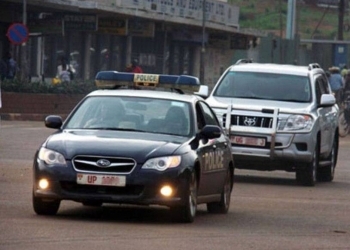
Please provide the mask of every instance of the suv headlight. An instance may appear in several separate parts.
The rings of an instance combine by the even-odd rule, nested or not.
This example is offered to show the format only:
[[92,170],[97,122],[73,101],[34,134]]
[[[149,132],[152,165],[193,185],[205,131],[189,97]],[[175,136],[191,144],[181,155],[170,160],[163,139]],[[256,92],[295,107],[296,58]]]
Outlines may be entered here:
[[38,157],[38,158],[46,163],[46,164],[51,165],[56,164],[54,165],[59,165],[66,166],[66,161],[63,155],[55,151],[42,147],[39,152]]
[[285,121],[280,123],[279,126],[279,130],[282,131],[292,131],[301,130],[310,131],[313,125],[314,121],[312,117],[307,115],[290,115]]
[[223,109],[213,108],[213,110],[215,113],[219,121],[221,126],[223,127],[224,115],[226,115],[227,111],[227,109]]
[[167,157],[162,157],[150,159],[142,166],[142,169],[151,169],[161,171],[163,171],[169,168],[174,168],[179,166],[181,162],[181,156],[169,156]]

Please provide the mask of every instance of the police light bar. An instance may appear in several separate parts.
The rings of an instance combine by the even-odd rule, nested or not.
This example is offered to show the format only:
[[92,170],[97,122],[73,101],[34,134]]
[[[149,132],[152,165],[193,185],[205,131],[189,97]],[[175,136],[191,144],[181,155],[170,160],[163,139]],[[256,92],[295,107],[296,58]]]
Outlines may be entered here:
[[95,80],[96,86],[101,89],[115,89],[123,87],[124,88],[148,88],[155,89],[157,88],[174,89],[180,92],[189,92],[193,93],[198,91],[200,87],[200,83],[198,78],[193,76],[185,75],[175,75],[153,74],[133,73],[129,73],[113,71],[102,71],[97,73]]

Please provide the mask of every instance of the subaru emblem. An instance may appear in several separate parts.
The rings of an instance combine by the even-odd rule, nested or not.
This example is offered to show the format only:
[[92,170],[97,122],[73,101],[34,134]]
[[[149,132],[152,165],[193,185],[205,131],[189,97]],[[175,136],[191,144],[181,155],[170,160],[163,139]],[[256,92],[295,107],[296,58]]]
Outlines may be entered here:
[[97,161],[97,166],[100,167],[105,168],[109,166],[110,166],[111,162],[109,160],[105,159],[101,159]]

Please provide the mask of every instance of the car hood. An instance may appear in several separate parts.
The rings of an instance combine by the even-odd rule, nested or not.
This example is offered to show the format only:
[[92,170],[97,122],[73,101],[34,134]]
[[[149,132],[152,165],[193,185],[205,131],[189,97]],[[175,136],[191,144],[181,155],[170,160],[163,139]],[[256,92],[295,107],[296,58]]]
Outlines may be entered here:
[[309,113],[312,108],[312,104],[310,103],[290,102],[278,101],[258,99],[236,98],[211,97],[210,97],[206,100],[212,108],[221,108],[226,109],[229,104],[231,104],[237,109],[241,109],[239,108],[245,109],[250,108],[254,109],[269,108],[273,109],[275,108],[279,108],[280,112],[289,113],[302,113],[306,112]]
[[158,134],[122,131],[104,131],[82,130],[64,130],[51,135],[43,145],[49,149],[54,150],[64,155],[67,160],[74,158],[77,155],[99,155],[104,156],[127,157],[133,158],[138,162],[143,162],[149,158],[167,155],[172,155],[179,147],[187,142],[190,138],[175,136]]

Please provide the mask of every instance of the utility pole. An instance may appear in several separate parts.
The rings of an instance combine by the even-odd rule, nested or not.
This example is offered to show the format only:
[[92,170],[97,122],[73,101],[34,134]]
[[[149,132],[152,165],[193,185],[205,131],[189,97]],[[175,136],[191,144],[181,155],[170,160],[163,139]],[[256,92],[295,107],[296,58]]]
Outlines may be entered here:
[[[26,43],[23,43],[21,46],[20,55],[21,53],[20,73],[20,78],[22,82],[26,82],[28,79],[28,73],[27,54],[27,50]],[[22,22],[25,26],[27,23],[27,0],[23,0],[23,5]]]
[[342,41],[343,39],[343,26],[344,20],[345,4],[345,0],[340,0],[339,3],[338,10],[339,14],[338,21],[338,35],[337,39]]
[[283,50],[282,46],[283,42],[282,44],[283,38],[283,29],[282,12],[282,0],[279,0],[279,14],[280,30],[280,40],[281,44],[280,42],[279,53],[279,63],[282,63],[284,61],[282,56]]
[[205,44],[205,24],[206,6],[206,0],[202,0],[202,43],[200,57],[200,80],[201,84],[204,84],[205,73],[204,72],[204,66]]

